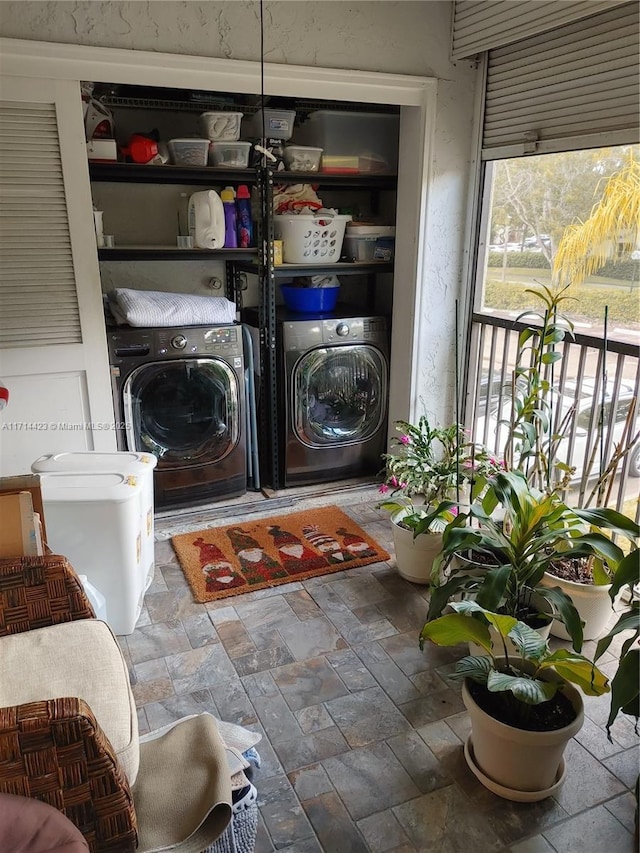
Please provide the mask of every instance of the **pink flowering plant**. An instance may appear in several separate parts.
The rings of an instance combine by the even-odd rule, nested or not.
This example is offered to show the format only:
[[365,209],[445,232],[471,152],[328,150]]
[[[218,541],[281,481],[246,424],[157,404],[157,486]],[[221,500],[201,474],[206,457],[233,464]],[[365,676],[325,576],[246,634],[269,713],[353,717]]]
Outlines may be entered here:
[[446,500],[458,500],[460,488],[466,484],[472,485],[475,494],[483,487],[488,478],[502,469],[501,463],[483,447],[468,441],[466,432],[460,423],[443,428],[431,426],[426,416],[422,415],[416,425],[402,420],[396,421],[395,428],[401,435],[390,438],[392,452],[382,455],[386,465],[385,480],[379,490],[383,495],[411,497],[421,494],[426,504],[434,504]]
[[[414,534],[427,531],[440,532],[456,517],[461,489],[469,484],[472,498],[483,490],[489,477],[502,469],[501,463],[483,447],[468,441],[466,432],[460,423],[443,428],[431,426],[424,414],[416,424],[401,420],[395,421],[395,428],[401,435],[390,438],[392,452],[381,456],[385,462],[385,480],[378,490],[387,497],[378,505],[396,515],[402,511],[402,525],[414,530]],[[425,505],[416,505],[413,498],[419,496]]]

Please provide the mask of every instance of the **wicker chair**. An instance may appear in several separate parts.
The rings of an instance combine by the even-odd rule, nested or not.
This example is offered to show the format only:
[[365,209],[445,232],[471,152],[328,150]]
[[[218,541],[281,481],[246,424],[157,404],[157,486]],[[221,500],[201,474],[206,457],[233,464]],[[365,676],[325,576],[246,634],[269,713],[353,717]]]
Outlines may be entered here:
[[[125,853],[144,849],[202,850],[214,842],[231,820],[231,790],[223,745],[213,718],[206,714],[178,723],[170,733],[139,745],[136,711],[125,663],[116,640],[107,625],[96,618],[74,570],[64,557],[50,555],[0,561],[0,793],[36,798],[62,811],[81,831],[93,853]],[[176,790],[189,792],[195,778],[201,779],[201,789],[191,794],[200,811],[189,814],[188,792],[176,801]],[[201,758],[203,743],[210,744],[208,764],[204,765]],[[173,762],[172,743],[180,758]]]

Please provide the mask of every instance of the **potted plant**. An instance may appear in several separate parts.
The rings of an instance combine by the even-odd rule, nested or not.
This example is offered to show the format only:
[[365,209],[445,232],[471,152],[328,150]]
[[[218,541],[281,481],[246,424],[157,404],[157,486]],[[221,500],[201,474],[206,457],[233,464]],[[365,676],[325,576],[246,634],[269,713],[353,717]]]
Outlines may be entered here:
[[[473,595],[481,606],[525,622],[532,628],[551,621],[549,615],[540,616],[541,602],[548,602],[548,608],[565,626],[576,650],[580,651],[583,639],[582,622],[571,598],[556,585],[548,586],[542,583],[545,572],[559,556],[594,556],[605,558],[610,565],[618,566],[625,558],[622,550],[602,532],[605,528],[626,535],[637,534],[638,526],[622,515],[611,510],[578,511],[570,509],[553,494],[543,493],[530,484],[520,471],[498,473],[489,480],[488,490],[482,499],[475,500],[467,512],[459,514],[443,533],[442,559],[449,561],[447,570],[443,574],[437,566],[433,574],[428,621],[441,615],[446,605],[460,594]],[[478,574],[467,572],[464,567],[451,562],[453,556],[466,553],[471,549],[500,556],[501,564]],[[490,514],[498,502],[504,508],[504,523]],[[592,527],[585,530],[584,525],[587,520]]]
[[[559,494],[568,487],[576,468],[559,458],[559,450],[574,425],[578,406],[566,404],[567,398],[554,388],[554,371],[563,357],[557,346],[573,333],[573,324],[559,311],[570,297],[565,295],[570,283],[554,291],[545,287],[529,291],[541,301],[544,310],[520,316],[536,316],[540,326],[527,326],[520,333],[506,416],[500,422],[505,431],[504,454],[506,468],[523,472],[531,484],[550,495]],[[611,615],[611,603],[608,595],[612,580],[623,554],[620,550],[607,549],[607,555],[592,553],[558,553],[548,565],[540,580],[542,586],[558,588],[571,599],[584,625],[583,639],[594,639],[603,631]],[[587,512],[593,500],[601,514],[596,514],[593,530],[597,536],[602,529],[615,530],[631,539],[638,536],[638,527],[606,507],[614,480],[624,459],[632,453],[640,440],[640,433],[634,430],[636,399],[630,401],[620,442],[612,446],[607,459],[601,460],[596,483],[586,500],[581,491],[580,508],[574,512],[584,522],[591,523]],[[593,471],[605,418],[600,417],[588,464],[581,477],[584,483]],[[564,639],[572,639],[563,621],[555,617],[550,628],[552,634]],[[601,406],[604,413],[607,382],[604,376],[601,385],[603,397]]]
[[[598,696],[609,690],[607,678],[591,661],[576,652],[560,649],[551,653],[547,641],[525,624],[510,616],[489,611],[474,602],[464,601],[451,604],[453,611],[425,624],[420,636],[421,648],[427,640],[446,647],[470,641],[481,647],[484,654],[464,657],[457,664],[456,677],[463,679],[462,696],[471,720],[471,733],[465,744],[465,757],[470,768],[485,787],[503,798],[519,801],[537,801],[553,794],[563,783],[565,776],[563,754],[567,741],[581,729],[584,716],[582,696],[576,686],[588,695]],[[489,630],[491,625],[499,641],[493,640]],[[517,652],[509,651],[508,638]]]
[[467,488],[474,493],[484,485],[487,475],[498,469],[498,464],[485,449],[464,441],[464,429],[458,423],[445,428],[432,427],[424,414],[415,425],[401,420],[394,425],[401,437],[392,437],[391,444],[394,452],[382,455],[386,465],[386,480],[380,487],[381,494],[390,493],[389,497],[380,503],[379,507],[390,511],[397,568],[401,576],[414,583],[429,584],[433,562],[442,548],[442,532],[454,518],[458,508],[453,499],[460,500],[461,489]]

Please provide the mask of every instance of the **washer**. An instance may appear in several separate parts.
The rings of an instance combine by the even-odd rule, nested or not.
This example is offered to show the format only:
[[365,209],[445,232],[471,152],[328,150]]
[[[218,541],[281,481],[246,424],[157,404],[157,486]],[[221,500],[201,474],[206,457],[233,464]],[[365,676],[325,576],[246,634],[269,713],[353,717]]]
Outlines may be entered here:
[[311,319],[299,314],[282,311],[277,314],[281,373],[284,377],[282,405],[286,414],[282,449],[285,485],[301,485],[376,474],[382,467],[381,454],[385,451],[388,396],[389,357],[387,320],[380,316],[344,316],[326,315]]
[[154,474],[156,508],[171,508],[240,496],[246,492],[247,479],[246,462],[244,360],[240,325],[173,327],[157,329],[122,327],[107,330],[110,357],[119,449],[153,453],[158,461]]

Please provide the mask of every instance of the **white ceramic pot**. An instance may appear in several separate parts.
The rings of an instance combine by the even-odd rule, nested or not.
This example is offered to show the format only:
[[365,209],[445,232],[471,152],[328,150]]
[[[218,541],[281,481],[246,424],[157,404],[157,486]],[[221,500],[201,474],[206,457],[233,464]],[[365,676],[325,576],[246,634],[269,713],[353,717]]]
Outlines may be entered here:
[[474,769],[467,754],[467,760],[475,774],[489,789],[508,799],[533,801],[545,798],[562,784],[563,776],[561,765],[566,744],[582,727],[584,718],[583,703],[580,693],[571,684],[562,688],[577,714],[573,722],[561,729],[553,731],[533,732],[512,727],[496,720],[480,708],[471,695],[465,680],[461,695],[470,717]]
[[[612,615],[613,607],[609,592],[611,585],[605,585],[585,584],[566,580],[546,572],[541,582],[543,586],[550,588],[557,586],[571,598],[584,624],[583,637],[585,641],[597,638],[606,627]],[[563,623],[554,618],[551,628],[551,635],[567,640],[571,639]]]
[[400,526],[399,521],[406,515],[406,510],[401,510],[391,516],[396,564],[399,574],[405,579],[413,583],[425,585],[430,584],[433,561],[442,549],[442,534],[436,533],[423,533],[414,539],[413,531]]

